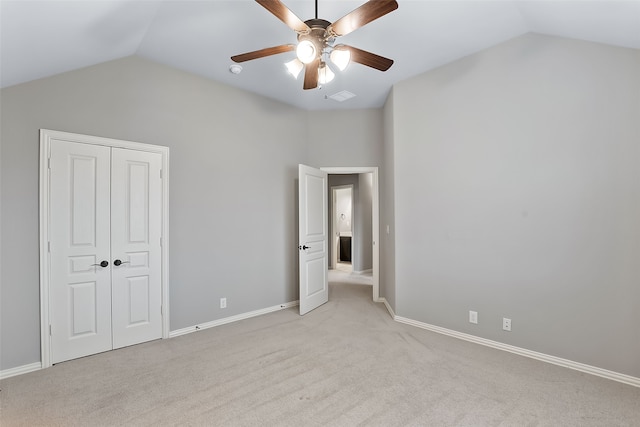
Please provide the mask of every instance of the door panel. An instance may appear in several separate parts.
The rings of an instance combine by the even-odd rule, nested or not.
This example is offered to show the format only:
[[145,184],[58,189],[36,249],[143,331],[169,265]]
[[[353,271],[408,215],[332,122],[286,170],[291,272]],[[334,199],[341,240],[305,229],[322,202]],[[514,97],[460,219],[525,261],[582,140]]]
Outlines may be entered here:
[[162,337],[161,291],[161,178],[160,174],[162,158],[160,154],[116,148],[112,148],[112,201],[111,206],[112,218],[111,235],[112,259],[122,261],[120,265],[113,264],[112,270],[113,322],[113,341],[114,349]]
[[325,272],[327,269],[323,262],[323,257],[313,259],[309,259],[305,265],[306,283],[306,287],[304,290],[305,297],[309,298],[314,296],[319,293],[323,292],[325,289]]
[[149,276],[142,276],[138,277],[128,277],[126,287],[128,294],[128,300],[130,301],[128,326],[144,323],[148,323],[151,321],[149,301],[151,300],[149,284]]
[[110,148],[55,140],[51,142],[50,163],[50,191],[51,207],[50,214],[51,270],[50,307],[51,333],[51,354],[53,363],[93,354],[111,349],[111,276],[109,267],[100,267],[100,262],[110,260],[109,213],[110,181]]
[[96,334],[98,330],[97,320],[96,316],[98,309],[96,304],[97,286],[97,282],[89,282],[85,283],[78,283],[70,284],[68,290],[71,309],[70,313],[70,323],[72,326],[70,333],[70,338],[74,339],[83,336]]
[[314,309],[328,301],[328,279],[327,275],[328,265],[327,242],[328,237],[327,204],[327,173],[304,165],[299,165],[299,275],[299,288],[300,314],[302,315]]

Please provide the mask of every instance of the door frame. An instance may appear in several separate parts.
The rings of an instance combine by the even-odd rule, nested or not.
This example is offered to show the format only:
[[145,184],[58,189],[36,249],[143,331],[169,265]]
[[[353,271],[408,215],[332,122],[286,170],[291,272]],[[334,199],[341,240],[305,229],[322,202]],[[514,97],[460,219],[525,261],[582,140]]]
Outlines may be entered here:
[[372,264],[373,302],[382,302],[379,296],[379,262],[380,254],[379,243],[380,239],[379,216],[379,186],[378,167],[321,167],[320,169],[330,174],[353,174],[372,173],[372,241]]
[[352,267],[353,265],[353,254],[354,214],[354,188],[353,184],[348,184],[344,185],[341,185],[329,187],[331,194],[331,225],[330,230],[332,242],[331,243],[331,257],[330,264],[331,268],[335,269],[338,261],[339,245],[339,237],[336,235],[337,231],[336,190],[346,189],[350,189],[352,206],[350,222],[352,229],[352,242],[351,246],[352,260]]
[[169,217],[169,147],[141,143],[44,129],[40,129],[39,190],[39,234],[40,302],[41,368],[51,367],[50,316],[49,305],[50,283],[49,235],[50,185],[49,160],[52,140],[60,140],[91,145],[99,145],[114,148],[120,148],[157,153],[162,155],[161,184],[161,264],[162,324],[162,339],[169,337]]

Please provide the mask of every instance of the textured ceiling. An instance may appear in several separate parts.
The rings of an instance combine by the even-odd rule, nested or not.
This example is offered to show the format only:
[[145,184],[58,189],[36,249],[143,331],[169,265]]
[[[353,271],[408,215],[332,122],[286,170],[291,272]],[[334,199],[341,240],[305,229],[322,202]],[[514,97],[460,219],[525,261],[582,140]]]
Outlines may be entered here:
[[[60,1],[2,0],[0,11],[1,86],[5,87],[126,56],[136,55],[308,110],[381,107],[394,83],[528,32],[534,32],[640,49],[640,0],[624,1],[609,0],[519,1],[398,0],[399,9],[343,37],[338,41],[396,60],[390,70],[382,72],[354,63],[342,72],[336,72],[336,79],[320,89],[303,91],[301,77],[296,80],[286,73],[283,63],[295,57],[293,52],[286,53],[243,63],[243,70],[238,76],[229,72],[230,56],[267,47],[296,42],[296,34],[257,3],[250,0],[221,1],[217,0],[178,1],[106,0]],[[319,17],[333,22],[361,5],[363,1],[339,0],[319,0]],[[315,8],[313,0],[283,0],[302,21],[314,17]],[[354,93],[356,97],[340,103],[326,97],[343,90]]]

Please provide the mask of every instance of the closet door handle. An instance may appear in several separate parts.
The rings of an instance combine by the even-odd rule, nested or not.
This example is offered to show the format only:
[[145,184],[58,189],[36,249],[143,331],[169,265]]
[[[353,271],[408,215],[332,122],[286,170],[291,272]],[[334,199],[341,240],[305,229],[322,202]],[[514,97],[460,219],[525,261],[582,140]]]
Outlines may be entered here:
[[108,261],[104,260],[102,261],[98,264],[93,264],[90,266],[94,266],[107,267],[109,265]]
[[119,265],[129,263],[128,261],[124,262],[119,259],[117,259],[114,261],[114,265],[117,266],[121,266]]

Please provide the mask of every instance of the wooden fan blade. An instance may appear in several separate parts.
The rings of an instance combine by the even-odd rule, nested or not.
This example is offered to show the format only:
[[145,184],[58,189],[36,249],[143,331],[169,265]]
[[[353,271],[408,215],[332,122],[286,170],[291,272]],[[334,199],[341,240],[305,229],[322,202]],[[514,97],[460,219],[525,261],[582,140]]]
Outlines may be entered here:
[[318,70],[320,65],[320,58],[317,59],[310,63],[305,66],[305,72],[303,88],[305,90],[317,88],[318,86],[318,80],[319,74]]
[[329,26],[328,31],[335,36],[343,36],[393,11],[398,8],[398,4],[396,0],[369,0],[369,1],[338,20]]
[[393,65],[394,61],[390,59],[350,46],[343,46],[350,51],[351,56],[350,60],[357,63],[374,68],[381,71],[386,71]]
[[255,1],[269,11],[289,27],[297,32],[307,32],[311,29],[286,6],[278,0],[257,0]]
[[273,55],[287,52],[295,50],[295,45],[289,44],[266,48],[259,50],[237,55],[230,57],[233,61],[238,63],[260,58]]

